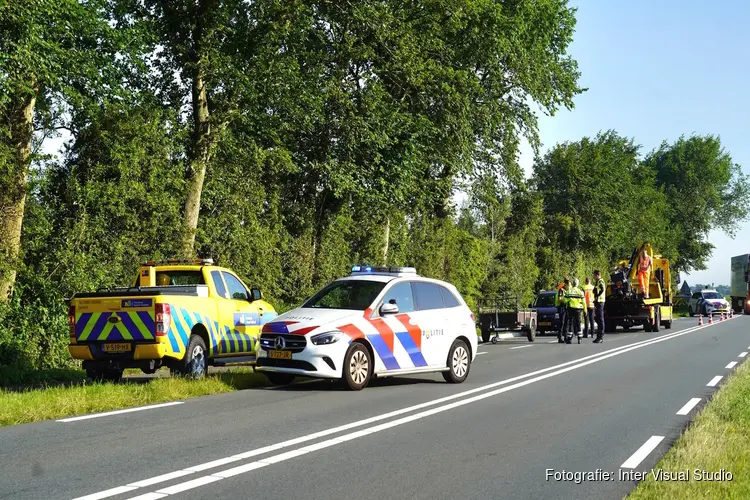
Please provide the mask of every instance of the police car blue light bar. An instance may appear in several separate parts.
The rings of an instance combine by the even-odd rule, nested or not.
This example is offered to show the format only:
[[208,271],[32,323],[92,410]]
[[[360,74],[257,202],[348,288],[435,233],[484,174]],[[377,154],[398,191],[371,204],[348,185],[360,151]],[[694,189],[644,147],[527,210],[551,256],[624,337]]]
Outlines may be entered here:
[[356,265],[352,267],[352,274],[396,274],[400,275],[405,274],[416,274],[416,269],[413,267],[398,267],[394,266],[390,267],[377,267],[361,265]]

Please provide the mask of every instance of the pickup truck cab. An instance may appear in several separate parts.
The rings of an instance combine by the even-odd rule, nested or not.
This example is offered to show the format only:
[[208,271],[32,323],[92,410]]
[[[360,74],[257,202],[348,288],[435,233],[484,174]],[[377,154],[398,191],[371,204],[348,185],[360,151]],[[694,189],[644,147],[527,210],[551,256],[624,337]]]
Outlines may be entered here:
[[210,258],[192,261],[145,262],[141,267],[131,287],[77,294],[70,299],[69,320],[70,337],[69,352],[74,359],[82,360],[88,377],[98,380],[119,380],[125,368],[139,368],[145,373],[153,373],[162,366],[169,367],[173,374],[181,374],[199,378],[205,375],[208,366],[234,361],[254,361],[261,326],[278,315],[273,306],[264,300],[258,287],[248,288],[237,275],[228,269],[215,266]]

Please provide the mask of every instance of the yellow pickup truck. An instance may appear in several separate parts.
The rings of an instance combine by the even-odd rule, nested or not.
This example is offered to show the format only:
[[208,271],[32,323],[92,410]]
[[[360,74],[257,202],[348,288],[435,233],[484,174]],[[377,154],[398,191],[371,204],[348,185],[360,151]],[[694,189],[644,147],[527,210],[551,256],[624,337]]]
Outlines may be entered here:
[[95,380],[119,381],[125,368],[139,368],[145,373],[153,373],[162,366],[169,367],[172,373],[199,378],[205,375],[208,366],[240,361],[253,362],[261,326],[276,317],[277,313],[271,304],[265,301],[259,288],[248,288],[237,275],[228,269],[215,266],[210,258],[190,261],[144,262],[132,286],[103,291],[76,294],[70,299],[69,312],[70,353],[73,358],[81,360],[88,377]]

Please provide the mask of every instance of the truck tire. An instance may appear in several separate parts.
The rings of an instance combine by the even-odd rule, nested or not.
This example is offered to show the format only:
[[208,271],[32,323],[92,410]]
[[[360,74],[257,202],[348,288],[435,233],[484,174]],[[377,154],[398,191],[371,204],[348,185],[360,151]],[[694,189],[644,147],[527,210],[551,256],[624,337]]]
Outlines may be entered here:
[[657,308],[655,314],[655,318],[654,323],[652,329],[653,332],[658,332],[660,331],[661,321],[661,315],[660,308]]
[[202,378],[206,375],[207,371],[208,362],[206,344],[200,335],[192,334],[190,338],[185,355],[182,360],[175,363],[172,367],[172,373],[179,376],[184,376],[196,379]]
[[527,338],[529,342],[534,342],[536,335],[536,322],[535,320],[531,320],[530,325],[527,331]]
[[342,380],[347,388],[354,391],[358,391],[364,389],[368,384],[371,379],[373,371],[373,362],[367,348],[362,344],[354,341],[348,349],[344,359],[343,372]]
[[469,349],[466,343],[462,339],[458,339],[453,342],[448,355],[447,362],[448,371],[442,372],[443,377],[447,383],[462,383],[468,376],[471,364],[471,358]]
[[295,377],[293,374],[272,372],[265,372],[264,374],[272,385],[282,386],[285,385],[289,385],[293,381]]
[[694,317],[695,316],[695,312],[693,311],[692,307],[689,306],[689,315],[690,317]]

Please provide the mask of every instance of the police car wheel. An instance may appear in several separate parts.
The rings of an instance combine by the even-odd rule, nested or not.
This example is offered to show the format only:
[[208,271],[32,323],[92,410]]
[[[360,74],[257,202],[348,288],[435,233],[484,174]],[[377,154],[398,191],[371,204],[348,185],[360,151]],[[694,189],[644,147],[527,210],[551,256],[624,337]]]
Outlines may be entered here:
[[369,353],[366,347],[360,343],[352,343],[347,352],[344,359],[343,372],[343,381],[346,387],[352,390],[356,391],[364,389],[368,384],[371,378],[373,369],[373,364]]
[[448,371],[443,372],[443,376],[447,383],[461,383],[468,377],[471,361],[467,344],[463,340],[457,339],[452,345],[448,355],[447,363]]

